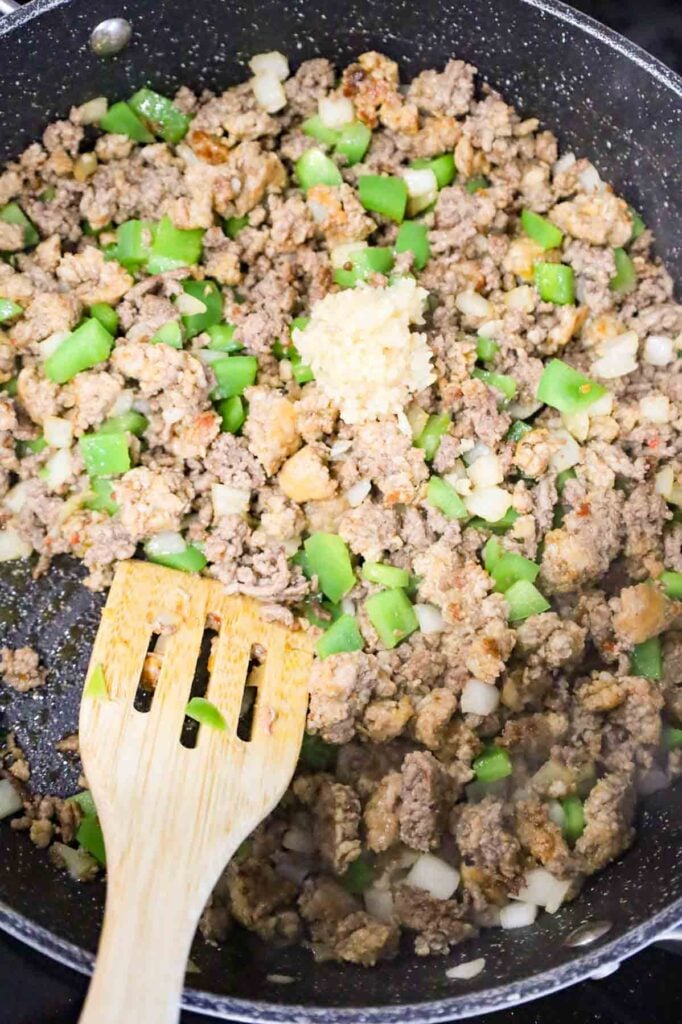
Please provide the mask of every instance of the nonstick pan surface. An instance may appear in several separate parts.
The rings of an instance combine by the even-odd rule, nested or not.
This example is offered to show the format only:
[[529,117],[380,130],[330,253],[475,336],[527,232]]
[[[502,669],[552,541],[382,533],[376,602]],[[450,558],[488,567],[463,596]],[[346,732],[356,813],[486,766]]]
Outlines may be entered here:
[[[342,5],[329,0],[249,3],[165,1],[159,4],[86,0],[38,0],[0,23],[0,160],[16,155],[55,117],[99,93],[121,99],[144,82],[167,92],[180,85],[221,88],[244,77],[250,54],[274,48],[287,52],[293,64],[320,54],[342,64],[367,48],[378,49],[399,60],[406,77],[444,62],[453,54],[472,62],[507,98],[557,132],[565,146],[589,157],[656,231],[660,251],[673,274],[682,275],[681,228],[682,89],[678,77],[634,46],[560,4],[530,0],[457,0],[416,3],[403,0],[356,0]],[[306,950],[268,947],[248,933],[236,930],[221,951],[197,941],[192,956],[201,973],[189,975],[184,1005],[216,1016],[249,1021],[446,1021],[509,1006],[575,982],[633,953],[682,920],[682,787],[677,786],[646,800],[635,849],[588,885],[580,898],[553,917],[544,914],[534,928],[512,933],[489,931],[450,960],[414,958],[407,945],[399,958],[372,970],[314,963]],[[77,766],[54,753],[54,742],[75,729],[80,689],[103,598],[82,587],[77,563],[60,557],[48,575],[34,582],[27,564],[10,563],[0,567],[0,644],[33,645],[52,669],[49,688],[22,695],[0,694],[0,729],[15,729],[30,759],[36,789],[67,794],[76,790]],[[90,968],[100,923],[104,885],[78,886],[52,868],[46,856],[7,827],[0,827],[0,925],[55,958],[83,972]],[[132,43],[118,58],[104,63],[88,50],[89,35],[99,21],[114,14],[129,18],[134,30]],[[486,971],[468,983],[448,981],[444,972],[450,961],[485,956]],[[592,945],[574,947],[565,941],[578,926],[599,921],[611,925]],[[284,987],[267,981],[269,974],[291,975],[296,981]]]

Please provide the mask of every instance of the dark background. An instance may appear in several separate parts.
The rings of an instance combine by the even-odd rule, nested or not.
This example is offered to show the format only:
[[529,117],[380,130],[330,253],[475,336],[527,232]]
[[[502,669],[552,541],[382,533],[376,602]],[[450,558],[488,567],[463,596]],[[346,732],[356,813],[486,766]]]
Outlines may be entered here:
[[[660,948],[651,948],[634,957],[608,978],[584,983],[526,1006],[479,1018],[480,1024],[671,1024],[682,1019],[682,944],[680,955]],[[51,962],[0,933],[0,1024],[75,1024],[86,986],[86,979]],[[682,0],[574,0],[572,5],[625,35],[678,71],[682,72]],[[185,1014],[182,1024],[201,1024],[206,1018]],[[140,1020],[130,1024],[146,1024]]]

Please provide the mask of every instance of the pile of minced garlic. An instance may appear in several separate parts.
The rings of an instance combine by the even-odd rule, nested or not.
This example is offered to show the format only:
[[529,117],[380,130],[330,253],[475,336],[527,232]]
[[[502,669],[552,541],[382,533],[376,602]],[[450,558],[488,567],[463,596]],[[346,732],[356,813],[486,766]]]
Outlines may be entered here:
[[292,339],[304,362],[311,367],[319,387],[339,411],[345,423],[356,424],[395,414],[400,419],[413,394],[426,388],[436,379],[431,364],[432,354],[424,334],[411,330],[411,325],[423,323],[423,310],[428,293],[411,278],[403,278],[385,287],[376,288],[361,286],[329,294],[313,305],[309,322],[303,330],[294,330]]

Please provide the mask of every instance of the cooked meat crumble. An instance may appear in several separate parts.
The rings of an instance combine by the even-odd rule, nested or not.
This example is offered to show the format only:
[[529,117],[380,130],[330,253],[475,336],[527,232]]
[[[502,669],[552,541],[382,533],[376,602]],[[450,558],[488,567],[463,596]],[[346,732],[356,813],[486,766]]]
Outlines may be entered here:
[[[312,633],[317,642],[306,737],[297,774],[284,802],[242,847],[218,885],[200,923],[205,938],[221,942],[233,921],[270,941],[309,943],[316,956],[369,966],[396,953],[401,929],[412,933],[417,954],[441,954],[501,920],[511,897],[529,893],[552,912],[633,842],[636,793],[662,774],[678,775],[682,734],[682,369],[682,310],[642,220],[585,159],[565,152],[535,118],[524,119],[458,59],[401,86],[396,63],[373,51],[337,74],[324,58],[305,62],[290,76],[282,55],[262,55],[253,79],[217,95],[179,90],[170,122],[152,125],[119,124],[110,108],[99,135],[89,128],[93,104],[74,109],[0,174],[0,558],[37,557],[36,572],[47,572],[53,555],[68,552],[85,563],[91,589],[107,588],[117,562],[140,551],[165,565],[215,576],[228,591],[260,598],[265,614]],[[83,882],[98,870],[89,852],[78,849],[78,823],[96,812],[88,803],[29,793],[30,767],[12,735],[0,753],[3,779],[24,801],[12,824]],[[23,693],[50,681],[32,649],[1,650],[4,683]],[[77,756],[77,736],[62,740],[59,751]]]

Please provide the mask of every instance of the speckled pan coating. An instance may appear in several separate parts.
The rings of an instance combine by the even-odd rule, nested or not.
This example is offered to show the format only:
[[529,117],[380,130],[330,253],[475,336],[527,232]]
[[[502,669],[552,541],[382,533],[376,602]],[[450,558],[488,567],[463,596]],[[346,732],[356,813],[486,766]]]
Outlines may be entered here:
[[[400,61],[406,75],[443,63],[453,52],[477,65],[486,78],[526,112],[536,114],[573,149],[592,158],[600,170],[637,207],[657,232],[660,250],[674,273],[682,275],[681,227],[682,85],[676,75],[619,37],[557,3],[528,0],[442,0],[417,4],[403,0],[229,3],[218,0],[165,0],[161,3],[102,0],[38,0],[0,24],[0,160],[17,154],[53,117],[99,93],[122,98],[144,80],[164,90],[183,82],[216,88],[241,78],[250,53],[275,47],[286,51],[295,62],[321,53],[341,63],[367,48],[379,48]],[[682,919],[682,786],[648,799],[635,850],[592,882],[576,904],[520,933],[487,932],[478,943],[446,958],[415,959],[407,948],[399,959],[371,971],[333,964],[316,965],[299,949],[275,950],[247,934],[220,952],[200,943],[192,955],[200,968],[185,996],[186,1007],[231,1020],[286,1022],[309,1021],[394,1023],[454,1020],[516,1004],[580,980],[606,964],[630,955]],[[0,574],[0,643],[32,643],[55,669],[49,690],[20,695],[0,705],[0,726],[16,728],[33,764],[37,785],[73,787],[77,771],[64,760],[56,765],[52,744],[75,726],[80,687],[102,599],[78,586],[79,566],[61,559],[56,571],[34,584],[20,565],[5,566]],[[89,970],[99,925],[102,885],[79,889],[52,870],[46,857],[5,827],[0,828],[0,926],[76,970]],[[123,55],[104,64],[88,50],[89,33],[98,21],[117,14],[133,21],[133,41]],[[588,918],[610,919],[615,925],[591,950],[565,948],[563,938]],[[486,956],[486,971],[468,983],[447,981],[444,967],[473,956]],[[296,983],[282,987],[266,981],[274,973],[294,976]]]

